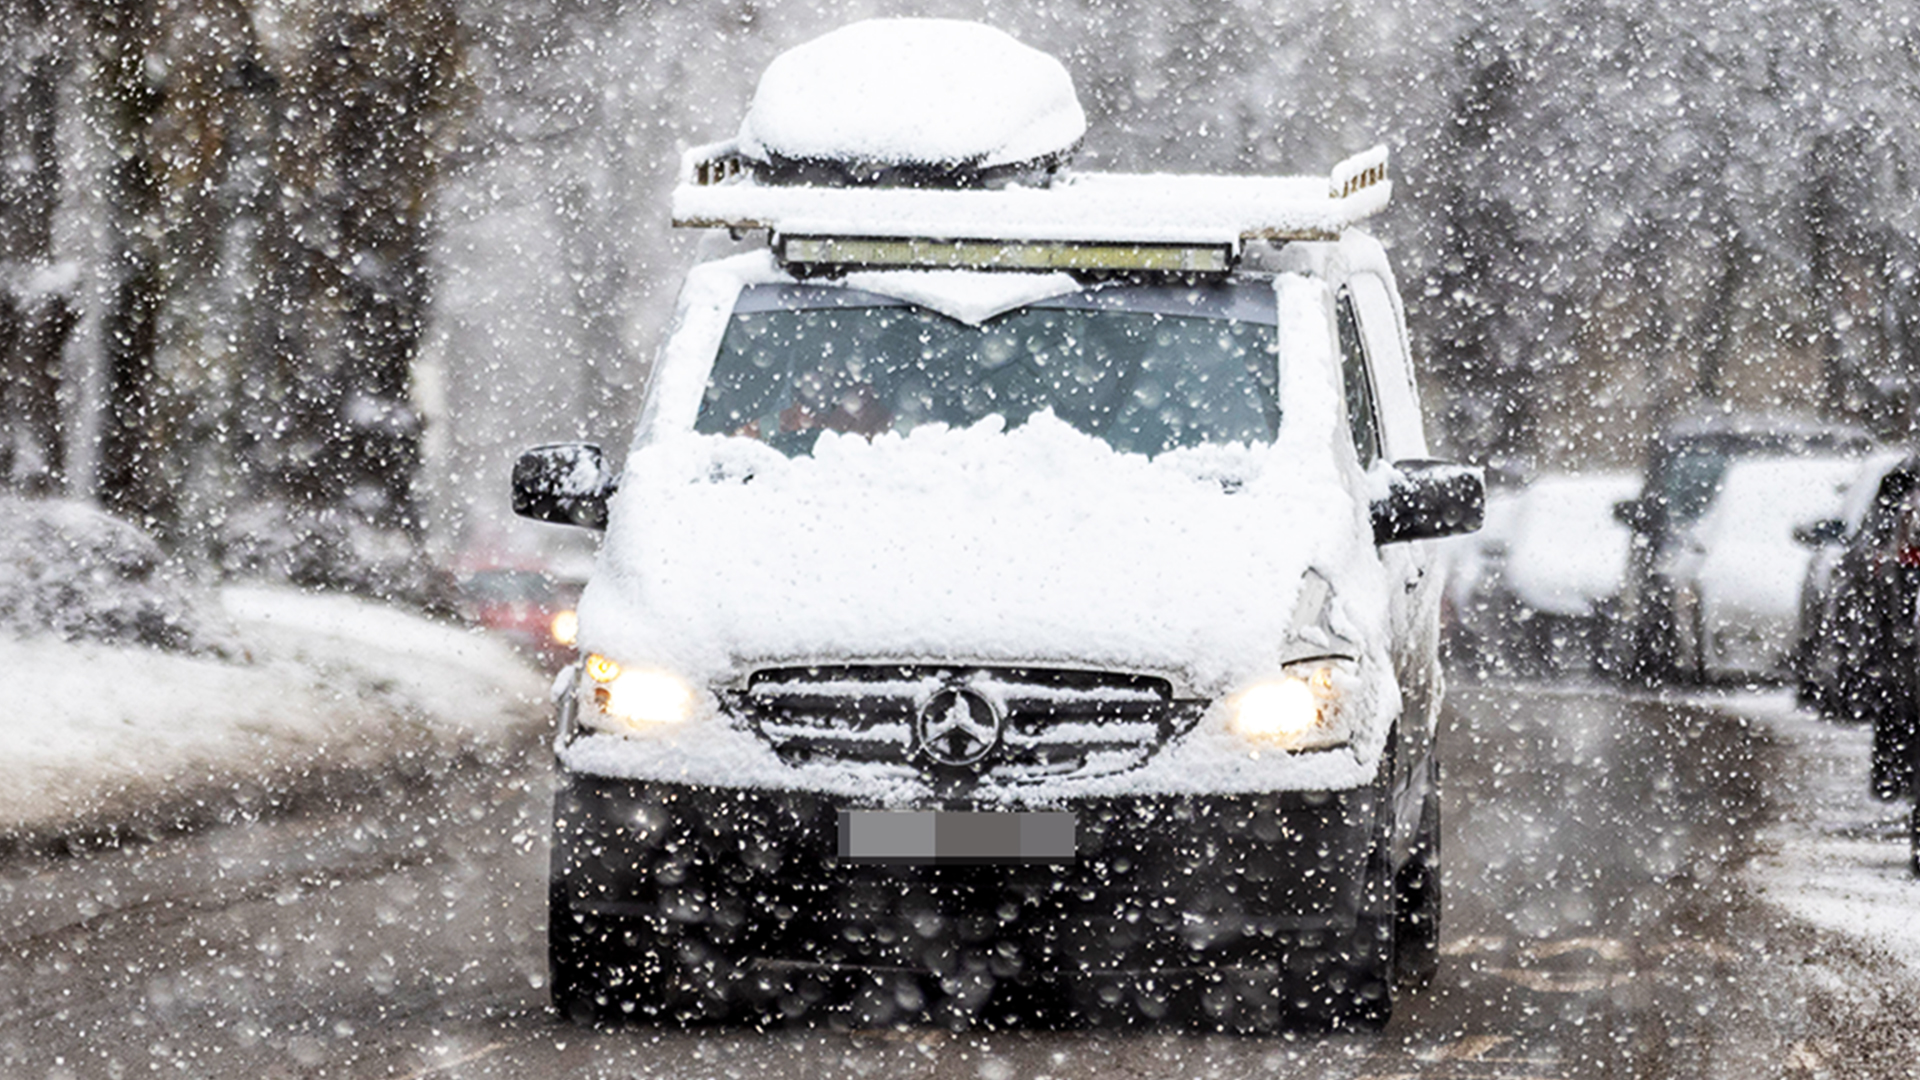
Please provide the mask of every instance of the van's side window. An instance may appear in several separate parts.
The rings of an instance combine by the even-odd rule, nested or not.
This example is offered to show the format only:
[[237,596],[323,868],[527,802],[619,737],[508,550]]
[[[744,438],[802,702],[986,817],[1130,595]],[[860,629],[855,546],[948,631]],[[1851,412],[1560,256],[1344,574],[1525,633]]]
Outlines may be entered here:
[[1350,428],[1360,463],[1364,467],[1370,466],[1380,455],[1379,428],[1365,349],[1361,336],[1357,316],[1351,295],[1343,289],[1337,298],[1337,323],[1347,410]]

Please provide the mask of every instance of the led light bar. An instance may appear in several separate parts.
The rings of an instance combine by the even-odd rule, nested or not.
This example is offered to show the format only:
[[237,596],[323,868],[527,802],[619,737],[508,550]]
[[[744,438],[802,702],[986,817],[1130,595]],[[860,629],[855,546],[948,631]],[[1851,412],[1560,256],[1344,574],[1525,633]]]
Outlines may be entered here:
[[1389,204],[1388,150],[1381,146],[1347,159],[1323,176],[1233,176],[1086,173],[1063,174],[1044,186],[1007,185],[999,188],[866,186],[775,182],[732,142],[694,148],[682,157],[682,181],[672,196],[672,220],[676,226],[771,232],[781,259],[798,268],[834,266],[1222,273],[1229,271],[1246,241],[1330,240]]
[[948,240],[788,236],[779,238],[779,258],[785,264],[798,267],[856,267],[918,269],[1041,270],[1225,273],[1232,267],[1233,249],[1227,245],[1115,244],[1051,241]]

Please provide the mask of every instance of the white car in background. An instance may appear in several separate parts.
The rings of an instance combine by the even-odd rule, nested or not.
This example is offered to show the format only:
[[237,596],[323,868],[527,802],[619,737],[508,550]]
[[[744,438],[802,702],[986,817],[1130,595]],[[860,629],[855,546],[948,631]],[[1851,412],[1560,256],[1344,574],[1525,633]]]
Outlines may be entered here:
[[1482,527],[1470,534],[1437,542],[1445,577],[1442,623],[1445,646],[1450,666],[1485,673],[1499,666],[1500,639],[1513,616],[1504,606],[1509,595],[1500,583],[1512,530],[1523,493],[1515,489],[1488,490]]
[[1529,675],[1568,670],[1592,663],[1599,639],[1600,623],[1613,607],[1624,573],[1632,533],[1614,517],[1613,504],[1636,495],[1640,480],[1635,474],[1609,473],[1547,474],[1523,489],[1489,494],[1485,522],[1478,533],[1448,542],[1451,658],[1482,672]]
[[1548,671],[1590,663],[1599,640],[1595,635],[1620,591],[1633,535],[1614,517],[1613,505],[1638,493],[1640,477],[1627,473],[1553,474],[1537,479],[1522,496],[1508,542],[1502,580],[1514,599],[1511,607],[1519,624],[1513,627],[1510,640],[1515,651]]
[[1682,673],[1704,679],[1732,677],[1776,678],[1786,676],[1797,635],[1801,587],[1811,552],[1794,538],[1797,528],[1840,516],[1848,488],[1861,469],[1859,459],[1851,457],[1784,458],[1770,457],[1737,461],[1728,469],[1721,493],[1695,527],[1675,572],[1676,660]]

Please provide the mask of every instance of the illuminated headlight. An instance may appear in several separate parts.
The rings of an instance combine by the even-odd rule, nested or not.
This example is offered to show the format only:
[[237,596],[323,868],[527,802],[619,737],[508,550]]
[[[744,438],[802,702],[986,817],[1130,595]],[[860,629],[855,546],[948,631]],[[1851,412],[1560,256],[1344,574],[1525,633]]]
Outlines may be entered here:
[[668,671],[655,668],[627,669],[600,654],[588,655],[584,663],[585,685],[591,697],[590,707],[582,707],[581,719],[590,726],[618,732],[646,731],[664,725],[678,725],[694,718],[700,709],[701,697],[686,680]]
[[554,642],[560,645],[570,647],[576,643],[578,630],[578,616],[574,610],[568,609],[555,613],[550,622],[550,633]]
[[1232,731],[1253,742],[1286,750],[1313,750],[1333,748],[1347,743],[1350,734],[1343,715],[1340,671],[1335,660],[1294,665],[1278,677],[1257,682],[1226,700],[1228,723]]

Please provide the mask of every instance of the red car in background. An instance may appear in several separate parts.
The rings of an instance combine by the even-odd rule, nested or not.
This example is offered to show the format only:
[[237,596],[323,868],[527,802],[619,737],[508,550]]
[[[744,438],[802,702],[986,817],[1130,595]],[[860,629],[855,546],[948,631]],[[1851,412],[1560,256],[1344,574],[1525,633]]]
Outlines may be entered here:
[[549,670],[557,670],[573,660],[577,622],[575,610],[584,582],[559,577],[548,571],[530,568],[494,567],[476,571],[461,581],[462,610],[471,623],[506,637],[518,649]]

